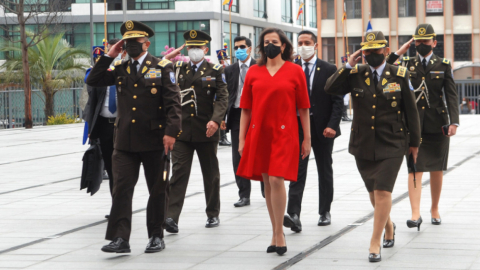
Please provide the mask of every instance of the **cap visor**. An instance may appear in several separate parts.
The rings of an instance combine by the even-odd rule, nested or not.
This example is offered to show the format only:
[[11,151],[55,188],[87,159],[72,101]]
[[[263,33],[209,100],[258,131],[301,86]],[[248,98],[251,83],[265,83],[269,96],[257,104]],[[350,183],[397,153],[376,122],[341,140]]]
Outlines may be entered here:
[[186,45],[187,46],[203,46],[207,44],[206,42],[188,42],[187,40]]
[[137,35],[124,35],[122,39],[124,40],[129,39],[135,39],[141,37],[145,37],[145,35],[140,35],[141,34]]
[[368,44],[364,46],[360,49],[362,50],[377,49],[386,47],[386,44]]
[[414,40],[428,40],[433,39],[433,36],[428,37],[422,36],[414,36]]

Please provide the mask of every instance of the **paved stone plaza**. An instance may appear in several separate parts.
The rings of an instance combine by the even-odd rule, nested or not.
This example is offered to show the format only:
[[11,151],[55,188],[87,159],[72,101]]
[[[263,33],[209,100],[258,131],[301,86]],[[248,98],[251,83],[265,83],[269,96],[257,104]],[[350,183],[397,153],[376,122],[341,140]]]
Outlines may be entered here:
[[480,269],[480,116],[462,116],[458,135],[451,139],[449,169],[446,173],[440,206],[440,211],[443,222],[441,226],[430,225],[430,194],[427,173],[423,179],[425,186],[422,199],[422,216],[424,221],[420,232],[407,228],[405,222],[410,216],[410,206],[407,193],[407,169],[404,161],[393,194],[392,220],[397,224],[396,243],[393,249],[382,249],[383,262],[371,264],[367,259],[372,226],[372,210],[367,193],[356,167],[354,159],[347,151],[351,123],[341,123],[343,135],[336,140],[334,151],[335,195],[332,207],[332,226],[318,227],[318,188],[315,162],[310,162],[301,218],[303,225],[301,234],[285,230],[288,252],[283,256],[264,252],[270,243],[270,224],[265,202],[261,195],[259,182],[252,183],[251,206],[234,209],[233,204],[238,198],[231,162],[231,147],[219,147],[218,155],[221,168],[221,227],[210,229],[204,227],[206,219],[202,177],[198,160],[195,159],[184,208],[179,223],[180,232],[176,235],[165,233],[166,249],[160,253],[147,254],[143,252],[147,243],[145,208],[148,194],[144,176],[140,177],[135,193],[131,243],[132,253],[127,255],[101,253],[100,248],[109,242],[104,240],[106,225],[104,215],[109,213],[111,201],[108,186],[108,181],[104,181],[99,192],[92,197],[79,189],[83,153],[88,147],[81,144],[84,124],[38,127],[31,130],[17,129],[0,131],[0,268],[5,269],[207,269],[343,269]]

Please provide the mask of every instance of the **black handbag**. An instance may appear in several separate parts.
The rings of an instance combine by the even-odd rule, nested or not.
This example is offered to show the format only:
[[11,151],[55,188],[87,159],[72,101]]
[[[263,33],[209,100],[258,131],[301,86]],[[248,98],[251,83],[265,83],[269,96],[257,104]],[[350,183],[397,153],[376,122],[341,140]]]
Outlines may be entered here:
[[104,162],[102,156],[102,152],[100,147],[100,143],[99,139],[91,140],[91,145],[86,151],[82,159],[83,163],[81,179],[80,190],[87,188],[87,193],[91,193],[92,196],[98,191],[103,180]]

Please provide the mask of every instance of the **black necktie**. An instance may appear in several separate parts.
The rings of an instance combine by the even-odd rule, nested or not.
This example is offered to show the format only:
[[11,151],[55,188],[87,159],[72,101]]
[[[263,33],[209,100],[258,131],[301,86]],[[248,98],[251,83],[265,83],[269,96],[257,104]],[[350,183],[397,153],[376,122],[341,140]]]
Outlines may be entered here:
[[192,75],[195,75],[197,67],[195,64],[192,66]]
[[134,61],[131,66],[132,72],[133,75],[137,75],[137,66],[139,63],[138,61]]
[[374,70],[373,74],[374,78],[373,77],[374,80],[374,82],[375,88],[378,84],[378,74],[376,70]]
[[425,57],[422,61],[423,66],[424,70],[425,71],[426,71],[427,63]]
[[309,63],[307,61],[305,64],[305,72],[307,87],[308,93],[309,91],[309,96],[311,95],[310,84],[310,75],[309,66],[308,68]]

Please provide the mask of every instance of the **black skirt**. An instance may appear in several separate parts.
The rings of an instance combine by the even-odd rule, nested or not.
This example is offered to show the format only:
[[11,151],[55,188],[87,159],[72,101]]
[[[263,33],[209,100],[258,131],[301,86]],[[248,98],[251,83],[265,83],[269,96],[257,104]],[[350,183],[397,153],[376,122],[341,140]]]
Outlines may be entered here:
[[443,171],[447,170],[448,159],[449,149],[449,144],[450,138],[445,136],[442,134],[422,134],[422,141],[420,145],[417,159],[416,168],[417,172],[422,172]]
[[402,157],[392,158],[381,160],[375,161],[367,160],[355,157],[357,167],[361,175],[366,187],[369,193],[375,190],[382,190],[392,192],[401,166],[403,161],[403,155]]

